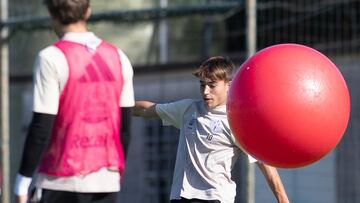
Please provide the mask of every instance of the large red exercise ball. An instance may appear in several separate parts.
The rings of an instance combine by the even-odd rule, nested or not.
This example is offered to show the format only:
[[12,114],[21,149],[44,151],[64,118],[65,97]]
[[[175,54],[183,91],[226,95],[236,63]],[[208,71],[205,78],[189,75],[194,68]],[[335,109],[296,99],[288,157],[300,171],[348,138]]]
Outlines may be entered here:
[[332,150],[340,141],[346,129],[350,113],[350,98],[348,89],[340,71],[328,58],[321,53],[309,47],[296,44],[280,44],[263,49],[244,62],[236,73],[230,86],[227,104],[227,111],[230,127],[241,147],[249,154],[260,161],[273,166],[283,168],[296,168],[306,166],[319,160]]

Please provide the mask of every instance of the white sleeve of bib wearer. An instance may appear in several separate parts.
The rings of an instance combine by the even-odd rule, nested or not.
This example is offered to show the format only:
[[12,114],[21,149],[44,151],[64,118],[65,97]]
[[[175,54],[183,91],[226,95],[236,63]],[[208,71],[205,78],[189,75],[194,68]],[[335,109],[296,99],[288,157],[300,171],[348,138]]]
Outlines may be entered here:
[[54,46],[50,46],[40,52],[37,57],[34,67],[34,104],[33,111],[39,113],[43,113],[56,115],[58,111],[60,93],[62,84],[60,77],[63,75],[57,71],[62,70],[67,73],[67,68],[68,68],[66,59],[62,52]]
[[156,104],[155,108],[157,113],[161,119],[163,123],[164,126],[173,126],[179,129],[181,128],[183,121],[184,113],[193,102],[193,100],[191,99],[185,99],[174,102],[162,104]]
[[133,68],[127,56],[120,50],[118,50],[120,56],[122,67],[124,82],[123,88],[120,100],[120,106],[123,107],[133,107],[135,104],[134,94],[133,85]]
[[26,177],[19,174],[16,175],[16,176],[14,188],[14,193],[19,196],[22,195],[27,195],[32,179],[31,177]]

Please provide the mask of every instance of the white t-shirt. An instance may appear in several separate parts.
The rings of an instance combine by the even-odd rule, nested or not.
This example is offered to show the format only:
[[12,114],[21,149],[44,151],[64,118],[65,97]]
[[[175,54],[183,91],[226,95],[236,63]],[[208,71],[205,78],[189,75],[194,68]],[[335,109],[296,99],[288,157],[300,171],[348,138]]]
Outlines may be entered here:
[[[68,63],[62,51],[53,45],[46,48],[40,52],[35,62],[34,95],[34,104],[33,111],[36,112],[57,115],[59,103],[59,98],[68,78]],[[118,172],[110,171],[105,168],[98,171],[85,176],[57,177],[47,176],[43,174],[39,174],[36,179],[36,185],[41,188],[65,191],[84,192],[116,192],[120,190],[120,176]],[[124,107],[131,107],[135,104],[133,88],[133,69],[127,56],[119,49],[118,51],[122,65],[123,76],[124,80],[123,90],[121,96],[119,99],[119,106]],[[103,41],[91,32],[84,32],[82,33],[66,33],[62,39],[86,45],[89,51],[95,50],[99,44]]]
[[[180,129],[180,134],[170,199],[179,199],[182,197],[190,199],[194,198],[206,200],[218,200],[224,203],[233,203],[236,195],[236,185],[231,176],[231,171],[241,152],[238,144],[231,132],[227,119],[226,106],[220,106],[210,110],[207,109],[203,101],[187,99],[171,103],[156,105],[156,112],[162,120],[164,125],[170,125]],[[249,156],[249,162],[255,162],[256,160]]]

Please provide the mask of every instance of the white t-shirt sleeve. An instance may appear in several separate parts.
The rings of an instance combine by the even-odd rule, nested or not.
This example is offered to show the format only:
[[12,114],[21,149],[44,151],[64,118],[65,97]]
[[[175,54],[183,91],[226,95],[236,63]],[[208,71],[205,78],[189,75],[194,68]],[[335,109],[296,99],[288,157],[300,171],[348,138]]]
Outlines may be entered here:
[[120,50],[119,49],[120,60],[121,58],[122,67],[124,82],[123,88],[120,100],[120,106],[123,107],[131,107],[135,105],[134,93],[133,86],[133,68],[127,56]]
[[183,121],[183,117],[185,112],[188,108],[193,102],[193,100],[189,99],[183,99],[185,100],[180,100],[175,102],[162,104],[156,104],[155,108],[157,113],[161,119],[163,123],[164,126],[173,126],[179,129],[181,128]]
[[14,187],[14,193],[17,195],[27,195],[28,193],[29,188],[32,180],[32,178],[23,176],[19,174],[17,174],[16,177]]
[[52,114],[57,114],[58,110],[59,101],[60,93],[60,87],[59,76],[57,72],[57,67],[65,67],[67,66],[65,57],[60,51],[53,47],[48,47],[48,48],[40,52],[37,57],[35,62],[34,69],[34,103],[33,110],[34,112]]
[[258,160],[251,156],[252,155],[247,154],[249,162],[250,163],[254,163],[258,161]]
[[233,134],[231,134],[231,138],[232,140],[235,144],[241,151],[247,155],[249,163],[254,163],[258,161],[258,160],[253,157],[246,152],[235,138]]

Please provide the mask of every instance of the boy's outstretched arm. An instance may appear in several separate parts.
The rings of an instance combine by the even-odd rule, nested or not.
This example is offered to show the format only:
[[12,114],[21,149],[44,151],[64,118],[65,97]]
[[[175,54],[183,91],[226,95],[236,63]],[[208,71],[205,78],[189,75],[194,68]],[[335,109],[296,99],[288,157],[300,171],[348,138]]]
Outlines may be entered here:
[[276,198],[279,203],[288,203],[290,202],[288,198],[284,187],[279,174],[278,173],[276,168],[262,163],[260,162],[256,162],[261,171],[265,177],[267,181],[267,182],[270,187]]
[[159,118],[158,114],[156,112],[155,105],[157,104],[149,101],[136,101],[135,104],[135,106],[133,110],[133,115],[136,116],[150,118]]

